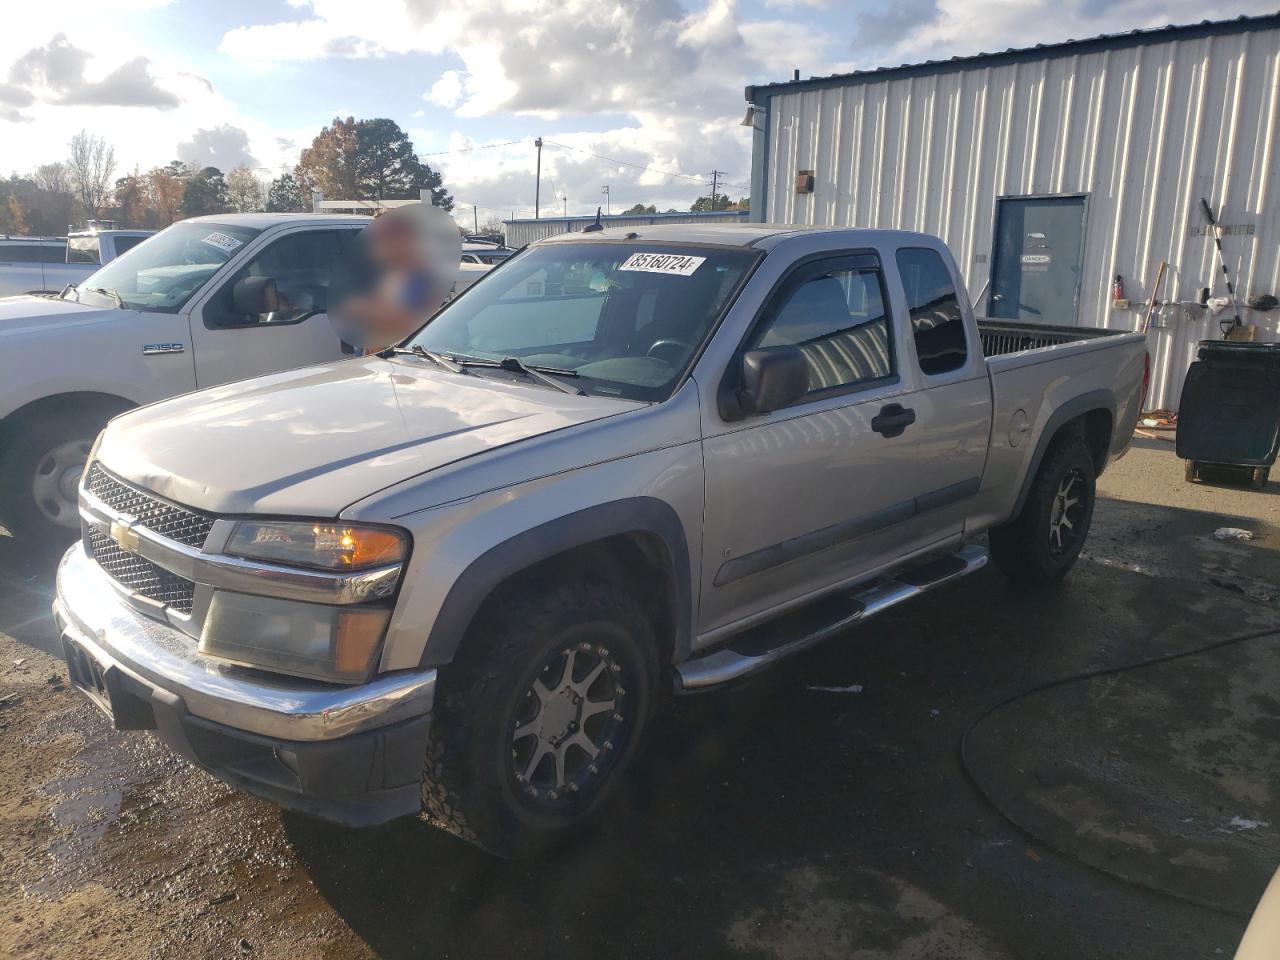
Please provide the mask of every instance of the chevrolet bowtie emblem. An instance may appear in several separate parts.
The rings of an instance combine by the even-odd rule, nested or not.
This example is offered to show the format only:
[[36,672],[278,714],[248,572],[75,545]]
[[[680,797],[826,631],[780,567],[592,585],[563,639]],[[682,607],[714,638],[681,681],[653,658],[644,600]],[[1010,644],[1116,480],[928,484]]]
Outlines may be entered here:
[[112,520],[109,537],[117,544],[119,548],[128,553],[133,554],[137,553],[140,540],[138,535],[131,525],[132,521]]

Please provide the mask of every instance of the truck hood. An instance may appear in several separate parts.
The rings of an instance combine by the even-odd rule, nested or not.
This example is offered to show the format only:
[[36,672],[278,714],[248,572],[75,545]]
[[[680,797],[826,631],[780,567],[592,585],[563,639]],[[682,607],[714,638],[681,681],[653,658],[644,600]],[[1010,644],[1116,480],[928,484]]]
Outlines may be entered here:
[[198,392],[142,408],[114,420],[104,434],[97,456],[106,468],[126,480],[182,504],[215,513],[334,516],[350,504],[403,480],[502,446],[633,409],[641,404],[607,398],[571,396],[546,387],[505,382],[493,376],[454,374],[423,361],[368,358],[304,368]]
[[19,335],[32,332],[46,332],[54,327],[63,328],[105,321],[118,321],[126,311],[115,308],[97,308],[71,302],[36,296],[25,295],[0,298],[0,336]]

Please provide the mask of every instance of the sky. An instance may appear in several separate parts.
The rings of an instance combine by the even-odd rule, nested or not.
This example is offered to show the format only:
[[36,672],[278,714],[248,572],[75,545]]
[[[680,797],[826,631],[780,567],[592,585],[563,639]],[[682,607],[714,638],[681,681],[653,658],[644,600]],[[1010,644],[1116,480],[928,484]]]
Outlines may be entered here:
[[121,174],[178,160],[226,169],[245,164],[266,179],[292,167],[301,151],[333,116],[390,117],[409,133],[422,159],[442,172],[460,220],[533,215],[536,137],[542,136],[541,214],[593,213],[607,184],[614,213],[636,202],[683,209],[709,192],[713,169],[735,199],[748,193],[751,130],[742,126],[745,86],[789,79],[796,68],[805,77],[1086,37],[1101,33],[1274,11],[1276,0],[1116,0],[474,0],[0,0],[0,174],[21,173],[66,156],[68,139],[83,128],[114,144]]

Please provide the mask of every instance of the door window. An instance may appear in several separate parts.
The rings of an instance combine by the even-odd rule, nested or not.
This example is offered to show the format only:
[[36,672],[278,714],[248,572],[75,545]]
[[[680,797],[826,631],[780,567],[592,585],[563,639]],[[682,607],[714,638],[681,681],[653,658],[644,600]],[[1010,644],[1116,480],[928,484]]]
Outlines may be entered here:
[[962,311],[950,272],[938,252],[927,248],[904,248],[897,252],[896,257],[906,294],[917,357],[921,371],[927,375],[939,375],[961,368],[967,360],[967,347]]
[[788,281],[774,305],[769,308],[765,320],[749,342],[747,349],[784,345],[798,346],[809,366],[809,391],[806,400],[827,392],[845,390],[888,378],[895,374],[890,326],[880,269],[867,257],[862,264],[850,264],[846,261],[829,261],[802,268]]
[[[347,246],[340,230],[293,233],[274,241],[224,284],[211,300],[204,312],[206,326],[218,328],[290,324],[327,311],[330,286],[343,261]],[[233,291],[236,283],[247,277],[272,277],[275,281],[279,302],[279,310],[262,314],[246,314],[235,311]]]
[[60,244],[5,244],[0,246],[0,261],[11,262],[44,263],[58,263],[63,262],[66,255],[66,247]]
[[144,236],[119,236],[114,239],[114,244],[116,256],[121,255],[139,244],[148,238]]

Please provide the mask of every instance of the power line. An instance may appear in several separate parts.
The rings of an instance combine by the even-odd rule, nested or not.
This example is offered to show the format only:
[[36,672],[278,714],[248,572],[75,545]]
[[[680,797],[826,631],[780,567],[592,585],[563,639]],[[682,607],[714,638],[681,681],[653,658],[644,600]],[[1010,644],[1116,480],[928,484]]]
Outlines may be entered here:
[[[665,176],[685,179],[705,186],[708,182],[705,178],[673,171],[663,170],[625,160],[600,155],[593,152],[544,138],[543,143],[586,155],[605,162],[621,164],[648,172],[653,172]],[[746,185],[740,184],[730,184],[734,186],[742,187]]]
[[524,142],[527,138],[519,139],[496,143],[480,145],[452,150],[429,153],[418,154],[419,157],[434,157],[465,153],[481,150],[516,145]]

